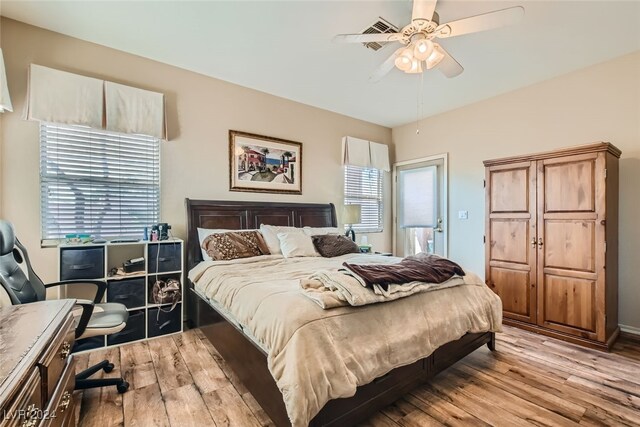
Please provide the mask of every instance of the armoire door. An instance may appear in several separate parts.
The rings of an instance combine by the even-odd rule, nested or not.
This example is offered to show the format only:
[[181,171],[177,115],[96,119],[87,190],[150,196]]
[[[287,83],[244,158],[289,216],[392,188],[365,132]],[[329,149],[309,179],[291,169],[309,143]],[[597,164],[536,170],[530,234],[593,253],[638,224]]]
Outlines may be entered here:
[[503,313],[505,317],[531,323],[536,323],[536,254],[537,250],[536,233],[536,162],[527,161],[513,164],[491,166],[486,169],[486,203],[487,209],[486,222],[486,284],[501,297],[503,307]]
[[604,340],[604,265],[605,249],[604,245],[605,211],[605,153],[591,153],[541,160],[537,161],[538,211],[538,325],[586,338]]

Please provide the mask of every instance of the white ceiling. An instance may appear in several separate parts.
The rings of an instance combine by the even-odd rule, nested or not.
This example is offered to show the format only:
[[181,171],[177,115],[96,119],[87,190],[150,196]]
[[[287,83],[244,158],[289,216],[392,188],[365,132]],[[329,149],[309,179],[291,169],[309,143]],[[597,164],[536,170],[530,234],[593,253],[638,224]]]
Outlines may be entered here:
[[[411,12],[410,1],[162,1],[20,1],[2,0],[2,15],[44,28],[149,58],[279,96],[390,127],[417,120],[418,78],[393,70],[381,83],[368,83],[368,75],[395,50],[391,44],[375,53],[361,45],[332,44],[332,36],[339,33],[357,33],[381,16],[401,28],[408,22]],[[449,80],[436,71],[425,73],[423,117],[449,110],[619,56],[640,49],[640,1],[476,1],[440,0],[437,9],[442,22],[516,5],[523,5],[526,10],[523,22],[516,26],[443,40],[442,44],[466,69],[461,76]]]

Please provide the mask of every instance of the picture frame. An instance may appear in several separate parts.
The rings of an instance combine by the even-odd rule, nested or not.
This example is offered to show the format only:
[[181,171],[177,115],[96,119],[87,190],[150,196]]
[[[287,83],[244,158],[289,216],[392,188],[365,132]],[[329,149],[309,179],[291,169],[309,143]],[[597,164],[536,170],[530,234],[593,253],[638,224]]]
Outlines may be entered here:
[[288,140],[233,130],[229,130],[229,151],[230,191],[288,194],[302,195],[302,143]]

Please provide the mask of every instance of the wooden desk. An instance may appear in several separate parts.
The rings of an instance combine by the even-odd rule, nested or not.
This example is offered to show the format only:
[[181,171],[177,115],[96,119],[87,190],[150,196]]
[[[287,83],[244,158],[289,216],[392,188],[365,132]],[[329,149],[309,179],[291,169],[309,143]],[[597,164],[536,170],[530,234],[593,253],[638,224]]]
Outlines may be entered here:
[[75,385],[74,362],[70,354],[75,339],[75,326],[71,312],[75,300],[53,300],[0,308],[0,426],[11,426],[30,427],[43,426],[66,427],[75,425],[74,406],[72,393]]

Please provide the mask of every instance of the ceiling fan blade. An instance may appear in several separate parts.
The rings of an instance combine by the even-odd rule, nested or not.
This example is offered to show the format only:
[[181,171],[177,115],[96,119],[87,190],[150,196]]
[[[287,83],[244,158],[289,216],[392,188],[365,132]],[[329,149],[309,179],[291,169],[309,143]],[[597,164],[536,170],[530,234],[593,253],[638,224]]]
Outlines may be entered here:
[[334,42],[352,43],[386,42],[391,42],[396,41],[401,39],[402,35],[401,33],[383,33],[379,34],[344,34],[336,35],[333,39]]
[[405,47],[402,47],[398,49],[369,76],[369,81],[374,83],[378,82],[394,68],[395,64],[395,60],[398,55]]
[[445,49],[440,46],[440,51],[444,54],[444,58],[440,62],[435,68],[442,72],[446,77],[451,78],[455,77],[461,74],[465,70]]
[[439,26],[435,31],[436,37],[441,38],[445,38],[494,29],[518,23],[524,14],[524,7],[518,6],[509,8],[457,20]]
[[412,21],[431,21],[433,17],[435,11],[437,0],[414,0],[413,3],[412,17]]

